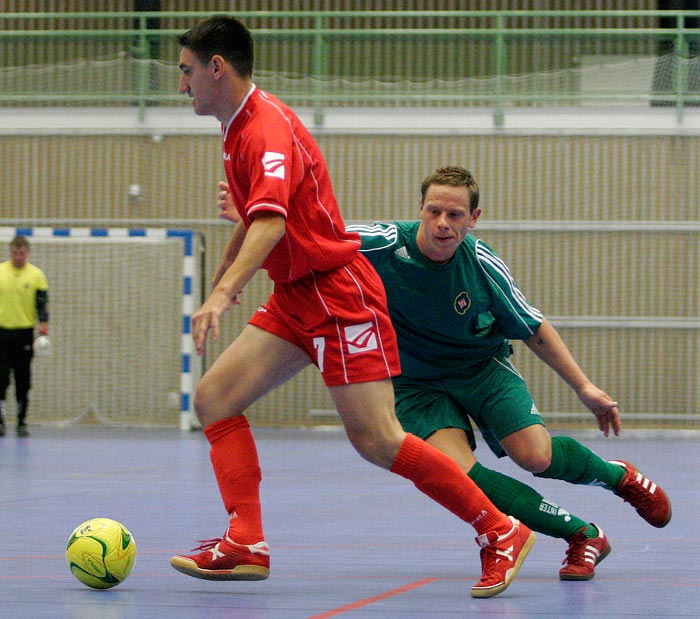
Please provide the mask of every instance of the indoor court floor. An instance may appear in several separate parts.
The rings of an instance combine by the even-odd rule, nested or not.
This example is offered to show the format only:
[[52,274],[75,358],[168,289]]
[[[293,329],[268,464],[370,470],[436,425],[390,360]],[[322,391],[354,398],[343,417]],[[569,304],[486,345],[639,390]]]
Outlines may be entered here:
[[[506,460],[497,461],[482,443],[476,452],[484,464],[524,480],[566,509],[601,526],[610,539],[612,551],[589,582],[562,582],[557,577],[567,544],[540,534],[514,583],[497,598],[476,600],[468,592],[481,573],[473,529],[419,493],[409,482],[362,461],[339,429],[302,430],[255,428],[263,470],[262,496],[267,540],[271,545],[272,568],[269,580],[257,582],[211,582],[189,578],[169,567],[169,555],[188,551],[200,540],[222,535],[227,520],[210,467],[207,442],[201,432],[147,429],[33,426],[30,438],[16,438],[11,425],[0,445],[0,618],[123,619],[159,618],[174,619],[224,618],[231,619],[368,619],[539,618],[700,617],[700,436],[696,433],[623,432],[623,437],[606,439],[592,432],[573,434],[603,457],[628,459],[666,490],[673,503],[674,517],[665,529],[651,528],[626,503],[603,489],[534,478]],[[87,588],[70,575],[64,556],[66,540],[77,524],[98,515],[119,520],[129,528],[138,544],[138,558],[130,577],[114,589],[100,591]]]

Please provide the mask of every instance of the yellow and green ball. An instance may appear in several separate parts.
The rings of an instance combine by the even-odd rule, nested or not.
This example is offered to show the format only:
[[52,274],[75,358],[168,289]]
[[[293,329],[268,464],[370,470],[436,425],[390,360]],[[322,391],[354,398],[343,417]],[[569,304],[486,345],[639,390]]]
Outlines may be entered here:
[[117,521],[107,518],[93,518],[79,525],[70,535],[66,550],[66,559],[71,572],[80,582],[94,589],[108,589],[121,583],[130,573],[136,560],[137,548],[133,537],[127,528]]

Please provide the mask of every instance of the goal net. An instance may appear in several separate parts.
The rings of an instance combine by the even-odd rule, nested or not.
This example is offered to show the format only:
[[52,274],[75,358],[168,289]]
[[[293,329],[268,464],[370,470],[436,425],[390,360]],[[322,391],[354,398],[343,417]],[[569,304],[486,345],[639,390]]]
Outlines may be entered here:
[[[17,234],[29,237],[31,251],[30,260],[45,272],[49,285],[50,336],[53,350],[49,357],[35,356],[32,366],[32,384],[28,420],[32,424],[96,423],[135,426],[159,426],[188,427],[193,389],[199,373],[189,334],[189,317],[199,299],[200,282],[195,251],[199,248],[198,236],[189,231],[160,229],[16,228],[2,227],[0,231],[0,242],[7,243]],[[16,413],[12,388],[7,393],[8,415]]]

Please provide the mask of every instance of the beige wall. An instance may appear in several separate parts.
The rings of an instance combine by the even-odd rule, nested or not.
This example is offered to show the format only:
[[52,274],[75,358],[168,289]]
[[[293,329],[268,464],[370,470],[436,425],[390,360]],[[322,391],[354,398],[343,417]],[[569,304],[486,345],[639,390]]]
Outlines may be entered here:
[[[440,164],[461,164],[473,170],[481,186],[483,230],[477,232],[506,259],[525,294],[550,317],[652,316],[661,323],[696,319],[700,308],[698,288],[698,233],[690,228],[698,223],[700,136],[694,135],[346,135],[318,134],[318,141],[325,153],[344,216],[349,221],[408,219],[417,216],[419,181]],[[0,225],[73,225],[87,221],[104,225],[184,226],[201,232],[206,244],[205,278],[212,272],[232,228],[216,219],[216,185],[221,176],[219,136],[165,136],[157,142],[147,135],[0,136]],[[585,369],[631,413],[700,414],[698,383],[700,339],[695,329],[605,328],[562,328]],[[339,62],[342,74],[352,68],[367,73],[357,58],[369,59],[381,73],[412,76],[436,71],[434,58],[440,58],[439,71],[488,75],[493,69],[492,58],[472,40],[424,54],[430,62],[421,66],[409,41],[379,53],[371,41],[352,56],[357,62],[347,64],[342,41],[328,63]],[[508,74],[546,72],[561,65],[569,69],[582,54],[655,54],[655,45],[627,37],[623,42],[600,38],[586,44],[574,40],[540,42],[522,49],[509,46]],[[121,39],[111,42],[24,40],[9,39],[0,45],[4,66],[53,64],[63,59],[116,57],[131,44]],[[308,423],[310,409],[332,408],[315,372],[309,372],[266,398],[250,412],[257,423]],[[629,9],[626,0],[586,1],[542,0],[385,0],[383,10],[492,10]],[[542,411],[582,412],[582,407],[554,375],[522,350],[514,358],[530,381]],[[309,46],[292,54],[267,44],[260,48],[259,68],[307,75]],[[248,288],[242,305],[227,319],[223,343],[233,337],[270,288],[263,273]],[[590,231],[502,231],[488,228],[490,222],[526,221],[579,222]],[[129,0],[54,0],[51,11],[126,11],[133,7]],[[130,23],[112,18],[97,23],[4,20],[0,28],[124,28]],[[601,222],[689,222],[687,231],[598,232]],[[241,0],[235,10],[318,10],[316,0]],[[227,11],[232,7],[230,0],[178,0],[162,4],[169,10]],[[610,23],[574,16],[565,23],[577,27],[650,27],[648,18]],[[376,1],[330,0],[322,5],[327,10],[376,10]],[[47,10],[44,0],[5,0],[2,11],[35,12]],[[251,29],[299,26],[276,17],[250,22]],[[352,27],[402,27],[406,22],[389,23],[356,20]],[[162,26],[176,30],[190,26],[192,19],[166,19]],[[172,41],[161,48],[161,57],[174,62],[177,48]],[[128,187],[139,184],[144,199],[129,199]],[[657,9],[656,1],[634,2],[634,9]],[[27,75],[19,78],[18,93],[28,88]],[[208,362],[220,351],[222,344],[209,351]],[[118,93],[130,85],[125,84],[110,84]],[[464,28],[479,25],[467,19]]]
[[[404,136],[320,135],[316,138],[324,151],[346,219],[411,218],[416,212],[420,181],[438,165],[459,164],[472,169],[480,183],[485,220],[648,220],[681,221],[697,219],[697,196],[700,189],[700,136]],[[212,217],[217,179],[221,177],[220,138],[216,136],[166,136],[156,142],[148,136],[0,136],[3,160],[0,170],[0,217],[45,218],[164,218],[174,220]],[[136,204],[128,202],[128,185],[139,183],[146,199]]]
[[[509,264],[524,293],[549,316],[607,316],[656,317],[661,324],[669,319],[695,320],[700,313],[700,295],[697,284],[700,247],[697,231],[599,232],[600,222],[698,222],[697,206],[700,136],[358,136],[319,135],[346,220],[409,219],[417,215],[420,180],[440,164],[459,164],[473,169],[481,186],[483,237]],[[207,244],[205,279],[211,274],[232,228],[216,219],[216,184],[221,175],[219,136],[165,136],[159,143],[146,136],[0,137],[4,165],[0,169],[0,220],[38,225],[46,222],[88,220],[131,222],[156,219],[158,225],[186,226],[202,232]],[[698,414],[699,338],[695,329],[567,328],[561,330],[585,369],[633,413]],[[308,423],[310,409],[332,408],[315,373],[307,372],[304,378],[269,396],[251,412],[258,423],[275,423],[281,410],[287,423]],[[553,373],[523,351],[514,360],[530,379],[541,410],[583,412],[580,405]],[[516,232],[488,229],[488,222],[511,220],[583,222],[586,232]],[[243,305],[228,317],[223,342],[233,337],[270,288],[262,273],[247,289]],[[144,201],[129,202],[128,186],[141,184]]]

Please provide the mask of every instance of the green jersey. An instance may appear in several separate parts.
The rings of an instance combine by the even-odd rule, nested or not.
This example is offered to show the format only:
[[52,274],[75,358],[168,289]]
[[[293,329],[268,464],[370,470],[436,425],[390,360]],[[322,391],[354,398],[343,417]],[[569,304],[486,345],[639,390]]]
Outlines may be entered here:
[[360,234],[362,242],[361,250],[377,270],[385,286],[391,318],[397,333],[403,377],[420,379],[459,376],[492,357],[507,357],[509,353],[509,339],[527,339],[539,329],[543,319],[541,312],[530,304],[515,283],[506,264],[480,239],[467,235],[450,262],[442,264],[434,263],[422,254],[418,248],[415,238],[420,222],[396,222],[389,224],[377,222],[372,225],[354,225],[347,228]]

